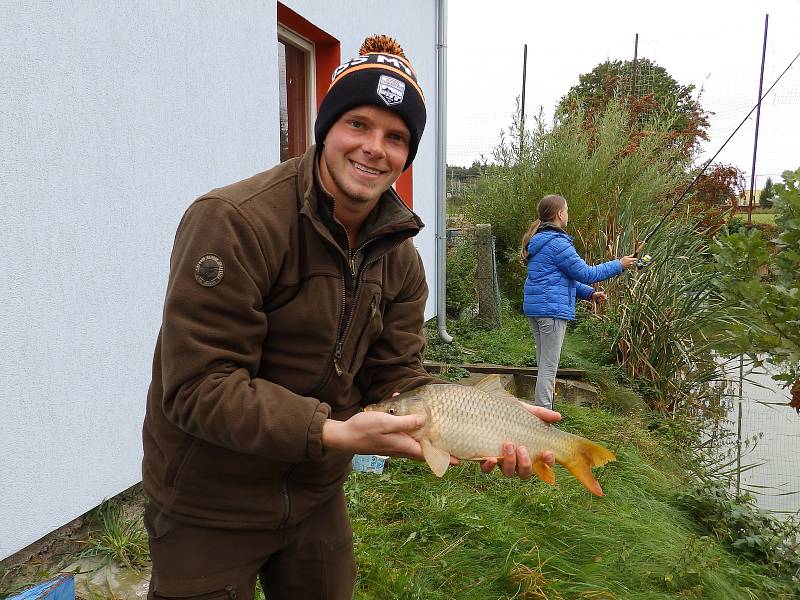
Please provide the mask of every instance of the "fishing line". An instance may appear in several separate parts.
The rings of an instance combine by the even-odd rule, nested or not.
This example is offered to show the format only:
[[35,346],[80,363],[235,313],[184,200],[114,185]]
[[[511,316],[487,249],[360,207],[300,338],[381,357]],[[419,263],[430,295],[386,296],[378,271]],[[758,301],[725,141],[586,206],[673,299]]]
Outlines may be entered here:
[[753,108],[748,113],[713,156],[709,159],[701,170],[684,190],[670,208],[663,216],[659,222],[644,239],[638,246],[633,256],[637,257],[639,252],[646,244],[656,231],[661,227],[668,217],[681,201],[686,196],[713,161],[721,152],[738,131],[780,80],[800,56],[800,51],[762,96]]

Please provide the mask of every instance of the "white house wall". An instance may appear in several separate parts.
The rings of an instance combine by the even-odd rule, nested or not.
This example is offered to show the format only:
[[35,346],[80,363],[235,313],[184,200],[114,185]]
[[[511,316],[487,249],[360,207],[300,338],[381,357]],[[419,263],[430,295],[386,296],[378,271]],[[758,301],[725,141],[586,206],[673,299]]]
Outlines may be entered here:
[[[141,427],[153,348],[160,322],[170,251],[176,226],[187,204],[205,191],[264,170],[278,161],[277,34],[275,1],[166,2],[142,0],[130,3],[87,2],[37,3],[0,2],[0,250],[3,264],[0,305],[0,560],[10,555],[140,480]],[[340,40],[343,60],[355,54],[365,34],[388,33],[400,40],[416,68],[428,99],[429,119],[414,169],[414,204],[428,226],[417,242],[433,282],[435,211],[435,1],[292,1],[285,4]],[[427,316],[435,314],[432,293]]]

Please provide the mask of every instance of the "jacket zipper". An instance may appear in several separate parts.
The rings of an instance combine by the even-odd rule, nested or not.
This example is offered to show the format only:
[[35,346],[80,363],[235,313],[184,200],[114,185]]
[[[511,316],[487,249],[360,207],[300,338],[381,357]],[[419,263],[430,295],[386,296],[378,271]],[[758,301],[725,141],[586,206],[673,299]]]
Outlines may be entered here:
[[[342,272],[341,283],[341,303],[340,301],[341,311],[337,331],[336,344],[335,344],[333,360],[321,381],[309,395],[315,397],[328,383],[334,369],[336,370],[338,376],[342,375],[341,368],[338,362],[342,352],[342,339],[339,333],[342,329],[342,324],[345,318],[346,294],[346,287],[345,274]],[[354,271],[354,261],[348,249],[348,263],[352,271]]]
[[284,502],[284,516],[279,525],[280,530],[281,529],[285,528],[291,513],[291,500],[288,489],[288,481],[296,466],[296,464],[292,464],[284,475],[282,481],[282,490]]
[[[366,268],[378,260],[383,256],[387,255],[399,245],[399,242],[390,247],[385,253],[373,258],[368,262],[364,262],[356,275],[353,257],[363,250],[370,241],[366,241],[349,259],[349,263],[356,288],[354,299],[347,317],[347,321],[345,327],[337,337],[337,341],[334,356],[334,366],[338,377],[342,375],[343,370],[339,362],[342,352],[343,343],[351,326],[353,317],[360,295],[362,287],[362,278]],[[373,307],[370,317],[374,316],[374,309]],[[344,274],[342,280],[344,291]]]
[[[342,314],[340,318],[333,360],[333,365],[338,377],[344,373],[339,362],[342,354],[343,342],[351,324],[361,289],[360,280],[367,267],[374,263],[382,256],[388,254],[398,246],[400,242],[390,247],[386,253],[376,257],[362,265],[358,273],[355,272],[355,262],[354,257],[370,242],[368,241],[351,254],[348,250],[348,263],[352,276],[357,287],[344,329],[341,326],[344,316],[344,308],[346,304],[346,288],[345,273],[342,274]],[[285,513],[279,527],[285,528],[291,513],[291,502],[288,490],[288,480],[296,465],[293,465],[285,474],[282,481],[282,490],[284,501]],[[314,396],[326,386],[331,376],[331,369],[329,368],[323,380],[310,395]],[[373,298],[370,317],[372,318],[377,307],[376,303]]]
[[[354,251],[348,251],[348,265],[349,265],[354,287],[354,298],[347,316],[346,323],[343,329],[340,326],[340,332],[337,336],[337,340],[334,355],[334,367],[338,377],[344,373],[340,363],[340,359],[342,354],[343,342],[350,328],[360,295],[362,287],[361,284],[361,277],[364,271],[364,265],[356,273],[355,258],[367,245],[371,241],[367,241]],[[346,302],[345,289],[346,284],[345,279],[345,274],[342,275],[343,303],[343,309]]]
[[[340,318],[331,366],[320,383],[309,395],[316,396],[328,383],[333,371],[340,377],[344,371],[340,363],[343,349],[343,342],[347,335],[360,294],[361,288],[361,278],[367,267],[395,249],[403,240],[393,245],[384,253],[361,265],[360,270],[356,274],[355,263],[355,256],[365,248],[372,240],[368,240],[353,253],[349,249],[346,261],[356,286],[356,293],[349,312],[345,320],[346,292],[346,274],[342,273],[341,281],[342,285],[342,295],[341,299],[342,313]],[[341,327],[344,321],[345,326]]]
[[[344,318],[344,310],[346,303],[346,288],[345,273],[342,273],[342,316],[340,317],[333,363],[337,376],[341,376],[343,371],[339,363],[342,354],[343,340],[350,326],[361,288],[360,283],[356,287],[356,292],[348,315],[346,325],[342,331],[342,322]],[[294,469],[294,464],[285,474],[282,481],[282,489],[285,512],[279,527],[285,528],[291,513],[291,501],[288,489],[288,480]],[[355,256],[370,242],[367,242],[353,253],[348,250],[348,263],[355,286],[358,278],[355,268]],[[330,368],[319,385],[310,395],[314,396],[327,385],[330,375]]]

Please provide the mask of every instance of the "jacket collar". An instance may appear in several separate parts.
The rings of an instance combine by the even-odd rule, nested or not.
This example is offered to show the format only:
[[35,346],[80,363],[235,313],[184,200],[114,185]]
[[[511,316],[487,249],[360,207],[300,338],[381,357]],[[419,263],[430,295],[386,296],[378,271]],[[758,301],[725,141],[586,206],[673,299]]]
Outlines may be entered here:
[[539,253],[550,241],[557,237],[563,237],[572,242],[573,238],[564,232],[565,231],[553,223],[549,222],[543,222],[538,229],[536,234],[532,236],[528,244],[528,252],[529,260]]
[[562,233],[567,234],[563,229],[552,222],[544,221],[540,225],[536,233],[548,231],[552,231],[556,233]]
[[536,237],[540,233],[544,234],[548,234],[548,237],[554,235],[560,235],[565,237],[572,242],[574,238],[561,228],[555,224],[551,222],[543,222],[532,239]]

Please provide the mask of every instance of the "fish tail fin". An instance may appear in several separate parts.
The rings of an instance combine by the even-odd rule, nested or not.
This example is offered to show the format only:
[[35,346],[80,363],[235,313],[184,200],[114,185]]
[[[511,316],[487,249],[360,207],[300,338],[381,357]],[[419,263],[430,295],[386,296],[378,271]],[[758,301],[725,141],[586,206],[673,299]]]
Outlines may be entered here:
[[551,466],[540,459],[533,460],[532,466],[533,472],[543,481],[549,484],[555,484],[555,477],[554,472]]
[[592,468],[604,465],[608,462],[616,459],[615,455],[607,448],[583,438],[578,437],[575,441],[570,455],[564,459],[558,461],[564,466],[591,492],[597,496],[602,496],[603,492],[592,472]]

